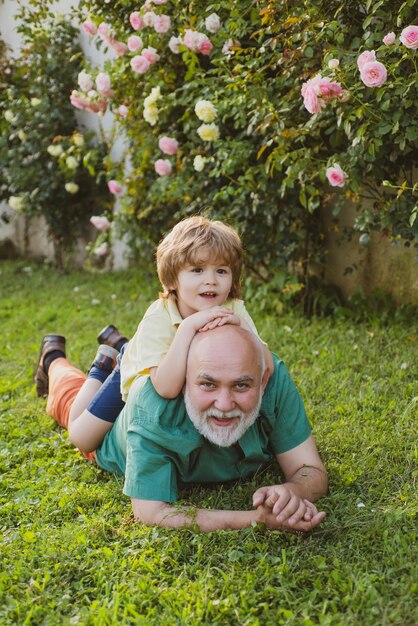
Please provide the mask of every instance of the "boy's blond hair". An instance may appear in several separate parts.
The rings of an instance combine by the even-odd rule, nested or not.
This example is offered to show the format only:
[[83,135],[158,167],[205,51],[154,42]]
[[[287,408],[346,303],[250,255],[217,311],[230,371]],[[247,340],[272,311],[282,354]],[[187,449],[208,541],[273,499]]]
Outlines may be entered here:
[[240,279],[242,267],[242,258],[243,254],[241,241],[239,236],[233,228],[219,221],[211,220],[202,216],[194,216],[185,219],[178,223],[160,243],[156,253],[158,276],[167,296],[169,292],[176,289],[178,273],[187,265],[197,265],[201,263],[203,248],[208,249],[214,262],[219,262],[230,267],[232,274],[232,284],[229,298],[240,298]]

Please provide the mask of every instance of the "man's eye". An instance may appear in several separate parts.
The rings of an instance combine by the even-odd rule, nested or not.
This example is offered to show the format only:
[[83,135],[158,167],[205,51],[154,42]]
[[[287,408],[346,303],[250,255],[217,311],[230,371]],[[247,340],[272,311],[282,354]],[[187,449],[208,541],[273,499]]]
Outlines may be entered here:
[[202,384],[201,382],[201,387],[205,389],[212,389],[216,386],[212,383],[208,382],[203,382]]
[[245,390],[249,388],[249,385],[245,383],[239,383],[236,385],[236,389],[239,390]]

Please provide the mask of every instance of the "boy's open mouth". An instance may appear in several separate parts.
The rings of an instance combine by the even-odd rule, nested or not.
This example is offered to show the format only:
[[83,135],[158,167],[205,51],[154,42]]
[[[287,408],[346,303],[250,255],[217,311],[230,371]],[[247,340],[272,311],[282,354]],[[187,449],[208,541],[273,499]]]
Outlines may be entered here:
[[217,293],[207,291],[209,292],[204,292],[198,295],[202,296],[200,297],[211,298],[215,298],[217,295]]

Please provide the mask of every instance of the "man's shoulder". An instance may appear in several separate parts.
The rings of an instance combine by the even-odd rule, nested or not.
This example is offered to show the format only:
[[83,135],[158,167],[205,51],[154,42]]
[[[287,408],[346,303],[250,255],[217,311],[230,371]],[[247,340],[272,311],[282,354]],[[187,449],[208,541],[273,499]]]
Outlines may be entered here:
[[135,397],[130,408],[130,423],[128,428],[149,436],[162,445],[167,445],[171,448],[177,448],[181,450],[182,443],[188,442],[196,445],[200,443],[201,437],[194,427],[187,415],[182,394],[173,399],[167,399],[160,396],[154,388],[150,379],[148,379],[139,393]]
[[262,406],[264,408],[271,408],[273,411],[279,396],[289,392],[293,392],[295,388],[293,381],[285,364],[281,358],[276,354],[272,352],[274,364],[274,370],[269,380],[263,395]]

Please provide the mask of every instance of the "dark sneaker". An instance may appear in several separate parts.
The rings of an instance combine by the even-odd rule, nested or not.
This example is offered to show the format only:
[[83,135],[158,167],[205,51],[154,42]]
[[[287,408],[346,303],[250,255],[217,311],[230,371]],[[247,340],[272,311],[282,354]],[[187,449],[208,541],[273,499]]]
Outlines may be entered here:
[[44,367],[45,357],[53,352],[57,351],[61,352],[64,356],[66,355],[65,348],[66,340],[64,336],[52,334],[47,334],[43,339],[41,344],[38,361],[34,377],[34,380],[36,384],[36,391],[38,396],[41,397],[48,395],[48,376]]
[[97,337],[98,343],[107,345],[119,351],[124,344],[128,342],[128,339],[113,325],[108,325],[101,331]]

